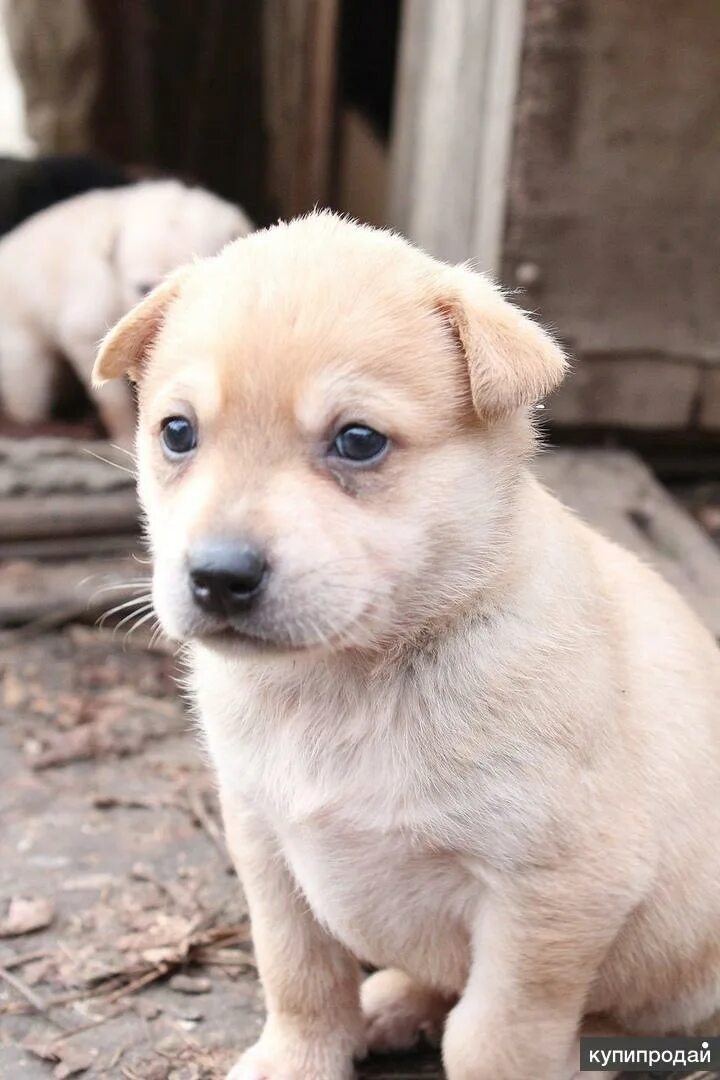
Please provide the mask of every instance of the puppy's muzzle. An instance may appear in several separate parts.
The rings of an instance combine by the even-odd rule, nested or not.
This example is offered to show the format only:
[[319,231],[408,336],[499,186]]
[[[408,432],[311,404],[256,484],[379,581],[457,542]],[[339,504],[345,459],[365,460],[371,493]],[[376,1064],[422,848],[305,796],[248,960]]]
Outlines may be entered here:
[[219,540],[205,543],[190,554],[188,569],[192,596],[198,607],[208,614],[230,619],[248,611],[256,601],[268,573],[268,566],[263,553],[251,543],[242,541]]

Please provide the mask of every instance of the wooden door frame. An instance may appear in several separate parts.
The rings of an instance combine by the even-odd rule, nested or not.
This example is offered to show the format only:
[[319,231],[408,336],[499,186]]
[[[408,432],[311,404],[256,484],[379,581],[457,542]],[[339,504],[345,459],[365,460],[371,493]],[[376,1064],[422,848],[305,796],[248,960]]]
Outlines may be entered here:
[[402,18],[391,157],[391,177],[388,220],[431,253],[455,262],[471,258],[480,269],[496,274],[500,271],[506,206],[506,188],[521,57],[526,0],[405,0]]

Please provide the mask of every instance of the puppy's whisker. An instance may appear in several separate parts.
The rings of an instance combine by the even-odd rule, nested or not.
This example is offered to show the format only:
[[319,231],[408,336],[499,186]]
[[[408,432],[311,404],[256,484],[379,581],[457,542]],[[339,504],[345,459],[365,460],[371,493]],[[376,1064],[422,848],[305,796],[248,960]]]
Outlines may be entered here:
[[98,579],[103,580],[103,576],[97,573],[93,573],[86,576],[79,580],[78,585],[82,587],[91,584],[94,580]]
[[121,611],[130,607],[137,607],[142,604],[144,605],[152,600],[150,593],[145,594],[133,597],[122,602],[111,608],[103,614],[102,618],[106,618]]
[[136,581],[120,582],[112,584],[108,584],[98,587],[94,594],[96,596],[115,591],[119,592],[144,589],[146,590],[151,583],[148,579],[139,579]]
[[135,463],[137,463],[137,456],[135,452],[119,444],[111,443],[110,446],[114,449],[118,451],[127,455]]
[[145,615],[150,616],[154,614],[154,610],[150,607],[131,612],[118,622],[113,628],[113,634],[115,634],[125,625],[135,619]]
[[162,626],[159,622],[152,634],[149,641],[149,648],[152,650],[161,638],[163,634],[163,630]]
[[152,601],[150,597],[138,597],[117,606],[104,613],[98,621],[97,625],[100,627],[104,626],[107,620],[112,616],[130,608],[132,609],[115,628],[115,629],[129,618],[152,607]]
[[129,614],[145,609],[152,606],[152,599],[149,595],[144,597],[138,597],[117,606],[111,610],[110,614],[116,614],[125,610],[130,609]]
[[82,450],[90,456],[100,461],[105,464],[117,469],[136,479],[136,472],[120,464],[109,459],[86,447]]
[[130,627],[126,632],[123,638],[123,644],[125,644],[133,633],[134,633],[149,621],[155,617],[155,611],[152,609],[145,614],[134,623]]

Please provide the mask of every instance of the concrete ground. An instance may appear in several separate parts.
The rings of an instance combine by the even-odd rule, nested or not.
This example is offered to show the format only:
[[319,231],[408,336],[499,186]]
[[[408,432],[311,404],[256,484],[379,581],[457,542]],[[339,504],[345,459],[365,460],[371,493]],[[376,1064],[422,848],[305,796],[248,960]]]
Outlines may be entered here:
[[[3,1080],[45,1080],[50,1076],[122,1077],[135,1080],[215,1080],[258,1032],[262,1021],[262,1002],[253,961],[244,902],[224,851],[210,777],[178,695],[174,661],[163,652],[149,652],[107,632],[74,625],[58,633],[4,638],[0,699],[0,1069]],[[432,1057],[369,1063],[361,1076],[418,1078],[441,1076]]]

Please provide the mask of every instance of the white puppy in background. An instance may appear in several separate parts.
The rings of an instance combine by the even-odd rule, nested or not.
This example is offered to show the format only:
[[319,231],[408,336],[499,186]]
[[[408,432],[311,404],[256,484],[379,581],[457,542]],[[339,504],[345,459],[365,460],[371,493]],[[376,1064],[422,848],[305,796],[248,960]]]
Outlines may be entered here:
[[[111,190],[98,190],[75,197],[37,214],[0,241],[0,406],[12,419],[30,424],[49,416],[60,357],[66,358],[88,390],[98,342],[108,328],[173,270],[194,256],[215,255],[228,241],[252,231],[252,225],[240,209],[202,189],[187,186],[175,180],[143,182]],[[128,442],[134,427],[134,410],[129,387],[118,384],[96,401],[109,435]]]

